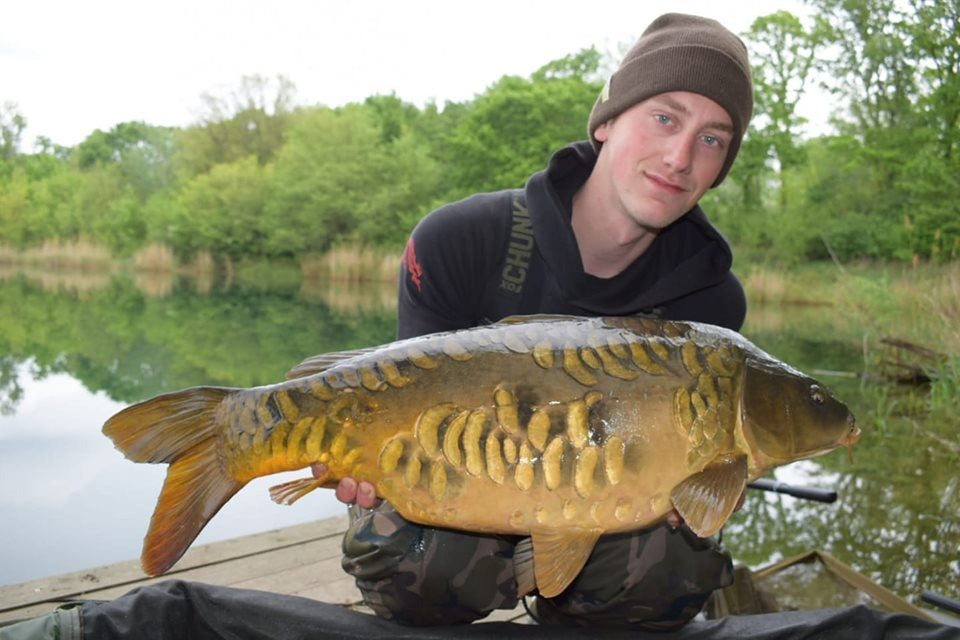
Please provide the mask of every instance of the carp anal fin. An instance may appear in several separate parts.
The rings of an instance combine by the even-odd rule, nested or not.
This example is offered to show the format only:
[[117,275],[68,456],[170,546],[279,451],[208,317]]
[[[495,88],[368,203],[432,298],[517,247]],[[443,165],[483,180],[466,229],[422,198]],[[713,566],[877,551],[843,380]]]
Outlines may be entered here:
[[719,531],[733,513],[747,482],[747,457],[742,455],[713,462],[701,471],[691,476],[676,486],[671,493],[671,499],[674,506],[693,532],[700,537],[708,537]]
[[580,572],[588,559],[603,530],[599,529],[570,528],[561,530],[535,530],[531,532],[532,538],[535,574],[537,587],[542,597],[555,597],[565,590]]
[[166,572],[183,554],[209,520],[244,484],[231,477],[223,466],[218,447],[216,412],[222,400],[235,390],[211,387],[200,387],[157,397],[127,408],[112,417],[105,423],[103,431],[127,458],[138,462],[169,463],[167,474],[144,541],[141,557],[142,566],[147,575],[155,576]]
[[320,478],[312,477],[300,478],[273,486],[269,488],[269,494],[271,499],[278,504],[291,505],[312,491],[319,488],[335,488],[338,483],[332,480],[328,480],[326,475]]
[[286,373],[287,380],[306,377],[325,371],[347,360],[367,354],[379,349],[375,347],[362,349],[321,354],[312,356],[305,359]]

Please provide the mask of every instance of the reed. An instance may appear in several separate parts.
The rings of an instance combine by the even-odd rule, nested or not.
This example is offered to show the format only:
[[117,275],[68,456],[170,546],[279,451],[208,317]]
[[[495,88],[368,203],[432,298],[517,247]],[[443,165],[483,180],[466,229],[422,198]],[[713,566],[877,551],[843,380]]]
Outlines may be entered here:
[[753,302],[764,303],[775,303],[784,302],[787,296],[788,283],[783,273],[763,268],[751,271],[746,277],[743,284],[748,299]]
[[64,293],[79,299],[86,299],[96,292],[108,286],[115,274],[106,271],[92,270],[55,269],[33,266],[21,263],[13,264],[7,264],[0,261],[0,281],[22,278],[32,283],[43,291]]
[[15,265],[21,262],[21,252],[15,248],[5,245],[0,244],[0,265]]
[[302,275],[305,281],[328,280],[343,282],[366,282],[370,281],[389,282],[395,281],[400,258],[398,254],[380,249],[366,247],[361,245],[343,245],[332,248],[323,255],[313,254],[303,257],[300,262]]
[[188,278],[194,290],[202,294],[207,294],[211,292],[217,279],[217,263],[210,251],[205,250],[197,252],[190,261],[182,265],[178,269],[178,273]]
[[170,295],[174,290],[176,283],[176,276],[174,272],[170,271],[150,270],[145,269],[143,270],[135,271],[133,275],[133,281],[139,290],[147,296],[151,298],[164,298]]
[[52,269],[111,272],[114,267],[114,261],[109,251],[104,247],[95,243],[84,237],[75,239],[63,240],[46,240],[39,246],[17,252],[9,249],[4,253],[5,257],[19,264]]
[[216,262],[211,252],[207,250],[203,250],[194,255],[192,259],[181,269],[195,275],[213,275],[216,271]]
[[133,270],[140,273],[171,274],[177,271],[177,261],[173,250],[169,247],[161,243],[151,243],[136,253],[133,258]]
[[787,270],[766,265],[749,265],[744,269],[743,284],[748,300],[753,303],[801,304],[808,305],[832,305],[838,301],[837,286],[843,274],[827,264],[812,264]]
[[345,314],[354,314],[373,311],[395,310],[397,306],[396,285],[385,281],[377,282],[337,281],[322,279],[304,279],[301,284],[300,295],[306,299],[320,301],[335,311]]

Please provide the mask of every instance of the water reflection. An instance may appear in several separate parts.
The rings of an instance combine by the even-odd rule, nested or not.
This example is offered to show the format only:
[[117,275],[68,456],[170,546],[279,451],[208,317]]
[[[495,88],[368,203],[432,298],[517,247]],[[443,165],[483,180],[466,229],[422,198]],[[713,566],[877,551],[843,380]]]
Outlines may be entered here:
[[[11,583],[138,557],[142,540],[165,473],[165,466],[134,465],[124,459],[99,432],[102,422],[125,405],[99,393],[92,393],[68,374],[55,374],[42,379],[33,378],[27,365],[21,374],[24,392],[16,415],[0,419],[0,507],[4,514],[4,544],[0,546],[0,583]],[[267,487],[282,478],[292,479],[298,474],[284,474],[250,484],[225,507],[197,539],[202,543],[294,524],[341,513],[343,508],[326,492],[319,492],[315,498],[289,508],[276,506],[267,497]]]
[[[281,380],[287,369],[309,355],[382,343],[393,339],[394,309],[369,302],[385,299],[385,294],[364,293],[350,302],[348,313],[326,305],[321,294],[311,300],[298,295],[297,289],[251,290],[239,287],[199,294],[188,280],[168,290],[121,277],[80,289],[55,281],[19,277],[0,282],[0,447],[0,503],[6,524],[0,552],[0,585],[137,557],[165,472],[164,466],[130,464],[99,431],[105,419],[126,405],[165,391],[201,384],[249,386]],[[291,507],[277,506],[267,498],[267,487],[302,474],[288,473],[255,480],[230,501],[197,539],[199,544],[343,513],[331,492],[320,492]]]
[[783,496],[750,492],[744,509],[733,518],[725,533],[725,541],[740,562],[756,567],[812,549],[826,550],[881,584],[916,602],[920,592],[927,589],[960,596],[960,499],[957,476],[960,455],[928,434],[956,442],[954,429],[918,414],[890,415],[888,397],[894,393],[910,393],[859,375],[864,369],[863,336],[856,325],[831,324],[829,310],[819,307],[771,310],[753,307],[744,332],[762,348],[817,376],[851,407],[865,435],[854,449],[852,462],[843,449],[823,457],[777,469],[774,476],[780,481],[835,489],[839,495],[838,503],[826,505]]
[[[211,284],[179,279],[150,285],[122,276],[82,286],[18,277],[0,281],[0,402],[7,413],[0,416],[0,503],[6,524],[0,552],[0,583],[9,583],[136,557],[166,468],[128,463],[99,432],[104,420],[122,407],[155,394],[200,384],[251,386],[280,380],[289,367],[312,354],[369,346],[391,340],[394,329],[393,285],[371,288],[260,279]],[[942,443],[957,441],[953,427],[926,421],[923,416],[885,414],[884,398],[895,391],[862,378],[828,375],[821,380],[850,405],[865,433],[850,462],[843,451],[776,470],[776,477],[783,482],[837,489],[841,499],[832,506],[754,492],[723,533],[737,560],[757,566],[815,548],[826,550],[902,595],[912,596],[927,588],[960,598],[959,451]],[[863,372],[862,338],[855,323],[837,324],[824,307],[770,309],[753,306],[744,332],[764,349],[808,372]],[[343,512],[330,492],[317,492],[292,507],[277,507],[266,496],[267,487],[297,474],[256,480],[232,499],[201,534],[200,543],[270,529]]]

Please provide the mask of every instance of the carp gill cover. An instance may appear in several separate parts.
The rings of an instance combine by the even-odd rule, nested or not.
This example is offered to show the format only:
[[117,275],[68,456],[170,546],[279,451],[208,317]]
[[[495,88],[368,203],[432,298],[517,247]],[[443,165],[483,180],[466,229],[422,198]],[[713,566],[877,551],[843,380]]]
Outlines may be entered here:
[[142,565],[150,576],[167,572],[225,502],[253,478],[323,463],[329,473],[279,485],[270,490],[275,501],[289,504],[318,487],[333,487],[345,475],[368,481],[408,520],[431,526],[531,537],[536,585],[543,596],[559,595],[580,571],[600,534],[650,527],[675,508],[699,537],[714,535],[730,517],[746,484],[773,467],[854,444],[861,435],[849,410],[817,382],[762,351],[737,333],[711,325],[636,317],[597,318],[530,316],[510,318],[494,325],[403,340],[377,348],[309,358],[292,370],[286,382],[248,389],[199,387],[162,395],[122,410],[106,422],[103,431],[130,460],[170,465],[143,547]]

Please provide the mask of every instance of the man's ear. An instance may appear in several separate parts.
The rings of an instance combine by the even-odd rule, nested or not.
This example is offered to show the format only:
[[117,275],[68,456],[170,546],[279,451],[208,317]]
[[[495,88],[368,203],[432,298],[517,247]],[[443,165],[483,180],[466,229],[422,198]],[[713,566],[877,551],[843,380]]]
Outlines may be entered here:
[[609,120],[598,126],[594,132],[593,137],[599,142],[603,142],[607,141],[609,134],[608,129],[613,120]]

